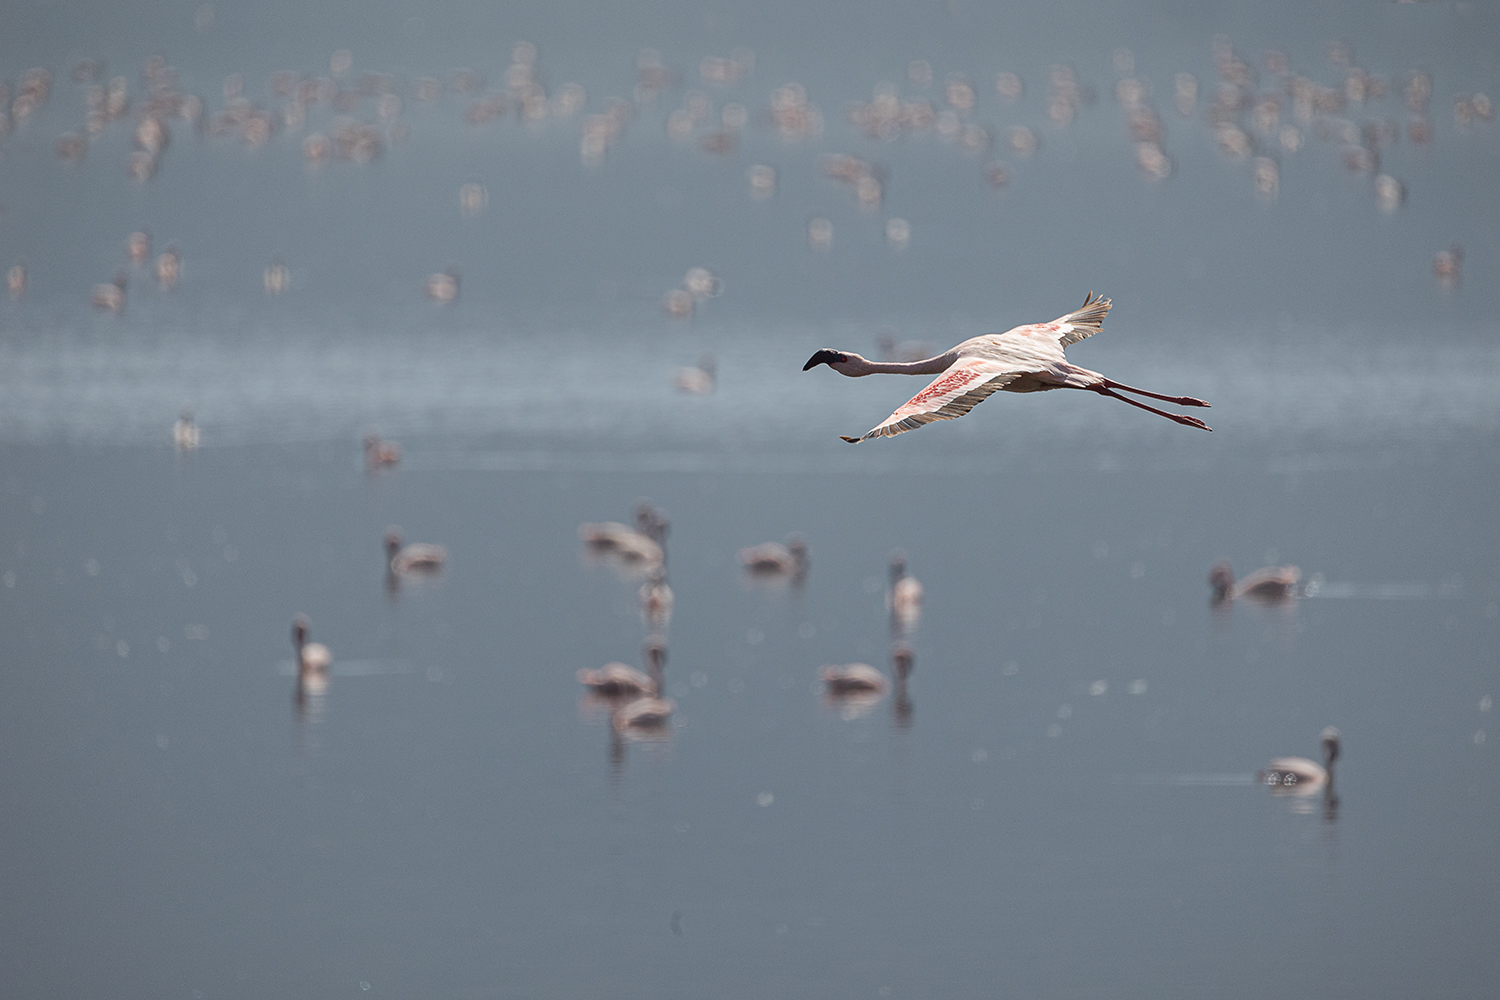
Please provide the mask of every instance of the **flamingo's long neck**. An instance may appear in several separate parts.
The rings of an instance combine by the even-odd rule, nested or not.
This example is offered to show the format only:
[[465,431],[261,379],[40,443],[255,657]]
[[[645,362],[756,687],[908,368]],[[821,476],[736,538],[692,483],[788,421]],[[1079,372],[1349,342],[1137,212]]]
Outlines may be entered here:
[[858,377],[879,373],[911,374],[915,375],[938,374],[948,369],[957,359],[957,352],[952,351],[929,359],[911,362],[878,362],[867,359],[860,355],[850,353],[848,361],[830,363],[830,367],[848,377]]
[[665,656],[661,650],[653,647],[648,653],[648,673],[656,690],[652,693],[657,697],[663,697],[663,680]]

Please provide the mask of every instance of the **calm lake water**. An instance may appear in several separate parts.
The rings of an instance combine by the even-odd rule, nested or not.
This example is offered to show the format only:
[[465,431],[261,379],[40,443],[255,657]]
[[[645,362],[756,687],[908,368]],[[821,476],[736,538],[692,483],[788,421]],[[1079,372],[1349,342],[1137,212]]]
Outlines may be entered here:
[[[641,25],[523,11],[519,27],[394,10],[352,26],[332,5],[301,28],[224,9],[201,35],[187,7],[140,29],[38,9],[0,43],[0,77],[51,67],[50,101],[0,140],[0,263],[27,262],[28,290],[0,313],[0,875],[0,986],[10,996],[320,997],[1487,996],[1500,973],[1500,801],[1493,711],[1500,644],[1500,336],[1485,282],[1499,259],[1496,124],[1454,118],[1454,95],[1500,94],[1493,15],[1462,8],[1332,15],[1275,6],[1266,19],[1160,3],[1090,25],[1083,5],[1044,21],[951,8],[796,29],[768,14],[650,9]],[[391,72],[411,134],[370,164],[303,165],[302,138],[335,122],[325,106],[257,148],[176,125],[151,182],[125,176],[136,116],[109,125],[78,164],[57,161],[52,141],[86,119],[72,63],[102,53],[139,100],[146,56],[163,49],[213,115],[232,71],[258,107],[281,108],[263,82],[277,68],[328,75],[330,52],[348,44],[359,71]],[[1071,310],[1090,287],[1116,299],[1102,336],[1069,349],[1072,360],[1136,386],[1209,398],[1208,435],[1085,393],[998,395],[965,419],[850,448],[836,438],[876,424],[924,382],[799,370],[820,346],[876,353],[878,336],[950,343]],[[1208,118],[1218,31],[1277,89],[1260,53],[1278,45],[1320,85],[1347,79],[1325,44],[1340,37],[1392,93],[1307,124],[1302,149],[1255,140],[1280,166],[1277,198],[1257,198],[1250,161],[1223,156]],[[642,656],[638,580],[583,551],[579,523],[628,519],[642,497],[670,512],[669,733],[621,740],[575,672]],[[476,65],[501,92],[513,42],[533,38],[550,89],[576,78],[590,96],[574,120],[466,126],[452,71]],[[943,109],[945,80],[966,73],[995,146],[973,155],[931,133],[869,140],[845,119],[884,80]],[[819,667],[861,661],[892,673],[886,561],[898,547],[926,592],[908,683],[868,706],[829,701]],[[1410,123],[1400,87],[1411,69],[1432,73],[1434,142],[1380,148],[1408,197],[1391,215],[1341,162],[1340,121]],[[580,117],[632,92],[637,49],[655,44],[679,80],[637,114],[601,165],[579,163]],[[1294,562],[1312,588],[1286,605],[1211,609],[1206,574],[1222,558],[1241,570]],[[1152,82],[1175,170],[1161,183],[1141,176],[1114,86],[1131,72]],[[1315,756],[1325,725],[1343,733],[1336,798],[1272,796],[1254,775],[1276,755]],[[669,139],[665,122],[694,89],[751,113],[735,151],[721,157]],[[288,628],[299,611],[335,655],[327,696],[297,707]],[[387,525],[450,550],[442,576],[388,587],[381,541]],[[737,550],[797,532],[812,560],[801,587],[746,578]],[[824,133],[789,142],[766,123],[774,88],[800,79],[825,118]],[[125,235],[141,227],[182,250],[183,279],[169,292],[124,257]],[[880,166],[885,199],[867,212],[819,160],[840,151]],[[690,266],[710,266],[723,290],[677,322],[660,305]],[[1048,118],[1051,63],[1095,89],[1066,128]],[[754,47],[755,68],[722,89],[697,80],[699,58]],[[372,430],[402,441],[400,466],[367,473],[359,438]],[[123,315],[89,309],[89,289],[122,268],[129,284]],[[710,355],[718,367],[714,394],[679,393],[673,371]],[[457,303],[423,302],[423,279],[453,261],[463,274]],[[1461,242],[1465,281],[1441,288],[1432,255]],[[1175,73],[1195,73],[1203,94],[1190,117],[1172,107]],[[194,408],[203,447],[174,450],[172,420]],[[1013,68],[1028,87],[1015,107],[996,98],[994,74]],[[776,197],[750,198],[746,169],[775,166]],[[273,253],[292,270],[287,294],[261,294]],[[486,210],[465,219],[457,192],[471,180],[487,188]],[[1020,123],[1043,137],[1030,160],[1003,148]],[[1000,157],[1013,173],[1003,192],[985,186],[983,165]],[[812,217],[833,222],[829,251],[808,248]],[[412,96],[427,73],[449,88],[431,105]],[[886,242],[889,219],[909,221],[909,246]],[[919,57],[935,71],[925,89],[906,74]],[[351,114],[389,131],[367,98]]]

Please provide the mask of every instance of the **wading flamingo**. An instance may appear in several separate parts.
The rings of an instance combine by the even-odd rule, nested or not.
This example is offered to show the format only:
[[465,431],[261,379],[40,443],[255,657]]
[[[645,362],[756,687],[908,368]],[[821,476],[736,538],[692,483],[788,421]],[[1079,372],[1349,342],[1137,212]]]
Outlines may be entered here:
[[332,655],[327,646],[320,643],[306,641],[311,626],[307,615],[299,614],[293,617],[292,638],[296,652],[297,692],[299,699],[309,695],[319,695],[327,691],[329,667],[332,661]]
[[774,576],[786,576],[798,581],[805,577],[808,569],[808,558],[806,542],[796,533],[788,536],[786,543],[769,542],[740,549],[738,555],[745,570],[752,575],[769,577]]
[[173,438],[175,446],[180,450],[194,450],[200,445],[200,431],[194,421],[194,416],[192,410],[183,410],[173,427]]
[[673,591],[666,581],[665,569],[658,565],[651,573],[646,582],[642,584],[638,591],[642,616],[648,627],[655,631],[663,630],[669,625],[675,600]]
[[1204,422],[1194,417],[1170,413],[1123,396],[1121,391],[1185,406],[1210,406],[1205,401],[1191,397],[1166,396],[1118,383],[1100,374],[1066,362],[1063,349],[1098,332],[1112,302],[1089,293],[1082,307],[1049,323],[1020,326],[1001,334],[988,334],[966,340],[944,354],[914,362],[873,362],[856,353],[825,349],[817,351],[804,366],[804,372],[822,363],[848,378],[880,373],[941,375],[879,425],[859,437],[840,436],[850,443],[903,433],[933,421],[960,418],[995,391],[1030,392],[1064,388],[1088,390],[1120,400],[1185,425],[1211,431]]
[[898,549],[890,556],[890,573],[891,587],[887,597],[893,631],[900,633],[910,632],[919,624],[922,611],[923,587],[920,581],[906,573],[906,559],[904,551]]
[[607,699],[654,697],[661,694],[666,656],[666,643],[659,638],[649,636],[643,645],[643,655],[649,672],[644,672],[621,662],[612,662],[597,670],[581,669],[576,674],[578,680],[594,694]]
[[1326,787],[1331,788],[1333,781],[1333,766],[1340,753],[1340,732],[1330,725],[1321,732],[1320,739],[1324,755],[1323,765],[1304,757],[1286,757],[1274,759],[1265,770],[1257,773],[1257,780],[1282,793],[1310,794]]
[[403,575],[441,572],[446,561],[447,553],[445,546],[425,543],[404,544],[399,530],[393,526],[386,530],[385,541],[389,572],[398,576]]
[[364,441],[364,449],[366,468],[371,471],[396,465],[401,459],[401,449],[399,444],[393,441],[383,440],[377,435],[372,433],[365,436]]
[[1301,571],[1294,565],[1261,568],[1237,582],[1227,561],[1215,565],[1210,573],[1209,582],[1213,592],[1213,604],[1225,604],[1240,598],[1249,598],[1268,603],[1277,603],[1297,597]]

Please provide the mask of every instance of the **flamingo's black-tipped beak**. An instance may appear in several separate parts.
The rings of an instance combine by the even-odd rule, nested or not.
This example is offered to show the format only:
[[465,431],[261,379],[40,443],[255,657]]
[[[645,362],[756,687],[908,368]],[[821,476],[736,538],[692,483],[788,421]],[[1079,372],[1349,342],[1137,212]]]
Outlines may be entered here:
[[848,356],[840,352],[828,349],[823,349],[816,352],[805,365],[803,370],[807,371],[821,364],[829,364],[848,360]]

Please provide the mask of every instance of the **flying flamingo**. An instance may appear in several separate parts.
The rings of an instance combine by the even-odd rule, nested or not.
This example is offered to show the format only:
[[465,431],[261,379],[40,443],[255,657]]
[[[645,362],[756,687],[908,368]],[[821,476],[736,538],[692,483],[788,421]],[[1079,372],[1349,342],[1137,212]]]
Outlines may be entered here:
[[1210,403],[1191,397],[1166,396],[1114,382],[1098,373],[1067,363],[1063,349],[1098,332],[1111,305],[1110,300],[1089,293],[1080,309],[1048,323],[1021,326],[1001,334],[988,334],[966,340],[944,354],[913,362],[873,362],[856,353],[824,349],[815,353],[804,366],[804,372],[822,363],[850,378],[880,373],[941,375],[878,426],[859,437],[840,436],[849,443],[899,434],[933,421],[959,418],[996,391],[1029,392],[1066,388],[1090,390],[1128,403],[1185,425],[1211,431],[1204,422],[1194,417],[1170,413],[1119,394],[1125,392],[1186,406],[1209,407]]

